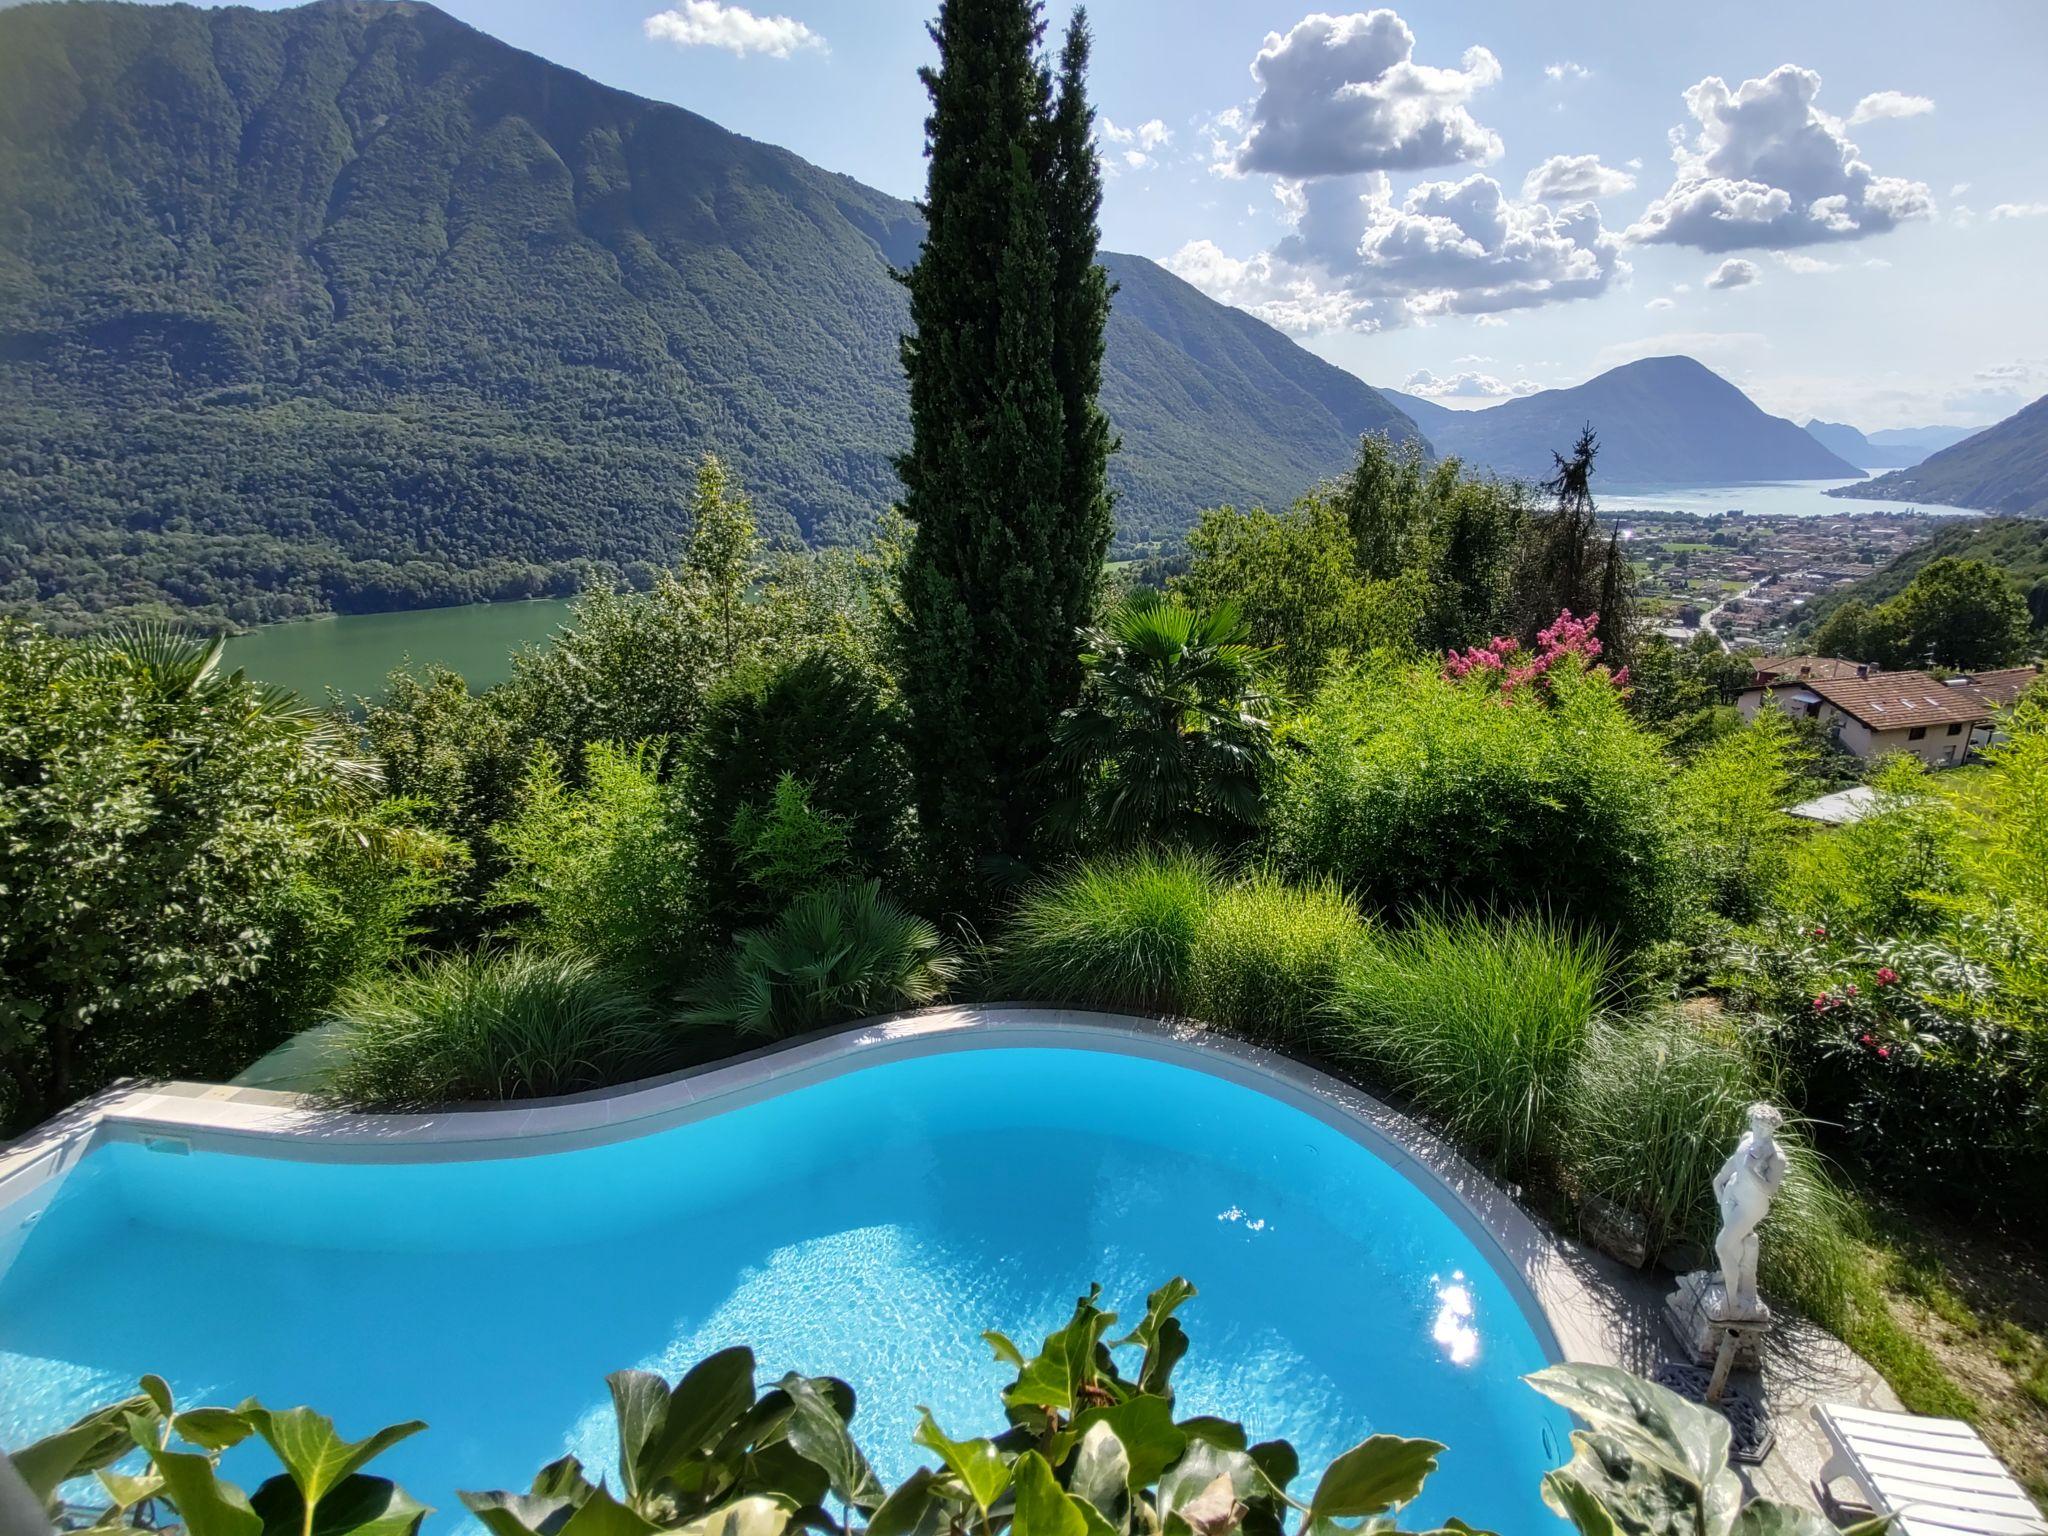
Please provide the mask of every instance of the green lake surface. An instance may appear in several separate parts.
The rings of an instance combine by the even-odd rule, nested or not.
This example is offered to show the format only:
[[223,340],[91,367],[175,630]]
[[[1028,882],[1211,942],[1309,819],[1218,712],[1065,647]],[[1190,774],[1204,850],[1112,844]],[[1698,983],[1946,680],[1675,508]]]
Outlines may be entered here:
[[511,676],[513,654],[523,644],[545,642],[565,619],[571,604],[565,599],[540,599],[389,613],[341,616],[265,626],[227,641],[226,665],[243,669],[253,678],[290,688],[317,702],[331,686],[350,698],[382,694],[387,673],[403,664],[416,668],[438,661],[461,673],[478,691]]

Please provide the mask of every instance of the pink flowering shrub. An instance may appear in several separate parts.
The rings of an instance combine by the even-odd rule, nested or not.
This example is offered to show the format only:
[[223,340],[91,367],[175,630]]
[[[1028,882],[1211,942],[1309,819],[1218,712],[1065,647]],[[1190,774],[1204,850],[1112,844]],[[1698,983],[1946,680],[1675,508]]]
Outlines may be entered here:
[[1600,616],[1596,611],[1580,620],[1567,608],[1548,626],[1538,633],[1536,651],[1527,653],[1515,637],[1496,636],[1465,651],[1452,650],[1445,655],[1442,675],[1449,681],[1474,680],[1496,689],[1505,699],[1532,685],[1547,697],[1552,673],[1563,666],[1606,679],[1619,690],[1627,688],[1627,667],[1613,673],[1596,664],[1605,647],[1595,634]]

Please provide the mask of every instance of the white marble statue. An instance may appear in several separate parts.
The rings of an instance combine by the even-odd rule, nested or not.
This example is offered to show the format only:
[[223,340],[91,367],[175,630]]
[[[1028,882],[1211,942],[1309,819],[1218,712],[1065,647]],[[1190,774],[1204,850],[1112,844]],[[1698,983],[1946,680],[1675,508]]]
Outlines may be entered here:
[[1714,1246],[1720,1262],[1723,1298],[1720,1320],[1738,1320],[1764,1315],[1757,1288],[1759,1242],[1757,1233],[1785,1179],[1789,1159],[1774,1135],[1783,1122],[1783,1115],[1769,1104],[1757,1103],[1748,1108],[1748,1128],[1712,1183],[1723,1222]]

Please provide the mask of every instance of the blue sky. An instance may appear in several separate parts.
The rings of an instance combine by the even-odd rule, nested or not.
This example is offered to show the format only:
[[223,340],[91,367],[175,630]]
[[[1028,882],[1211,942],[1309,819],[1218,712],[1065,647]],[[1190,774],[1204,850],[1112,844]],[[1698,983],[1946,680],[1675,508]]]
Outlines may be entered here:
[[[1591,0],[1573,8],[1456,0],[1357,14],[1251,0],[1097,0],[1093,87],[1112,170],[1103,213],[1106,246],[1155,258],[1376,384],[1416,387],[1456,406],[1579,380],[1634,356],[1686,351],[1739,382],[1770,410],[1878,427],[1992,421],[2048,391],[2048,91],[2048,6],[2025,0],[1932,7],[1881,0],[1738,0],[1709,7]],[[762,0],[441,0],[443,8],[502,38],[614,85],[678,104],[883,189],[909,197],[920,190],[926,0]]]

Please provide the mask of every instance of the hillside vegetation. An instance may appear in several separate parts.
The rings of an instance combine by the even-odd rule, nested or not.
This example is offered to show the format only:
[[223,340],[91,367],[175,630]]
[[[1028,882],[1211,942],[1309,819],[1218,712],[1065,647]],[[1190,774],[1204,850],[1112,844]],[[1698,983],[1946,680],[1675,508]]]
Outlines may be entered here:
[[[1808,616],[1807,625],[1815,626],[1852,599],[1873,606],[1899,595],[1932,562],[1946,558],[1982,561],[2004,572],[2021,592],[2031,594],[2036,585],[2048,581],[2048,521],[2018,518],[1958,519],[1933,538],[1898,557],[1878,571],[1815,601]],[[2043,614],[2036,609],[2035,623],[2043,623]],[[2029,597],[2037,606],[2043,599]]]
[[[892,271],[915,261],[923,229],[914,207],[679,109],[618,92],[494,40],[423,4],[329,0],[288,12],[101,4],[35,5],[0,12],[0,606],[67,623],[167,608],[250,620],[564,592],[593,577],[649,581],[686,535],[689,466],[715,448],[755,490],[767,532],[828,543],[852,538],[899,493],[892,460],[909,440],[898,343],[909,313]],[[1177,535],[1204,504],[1285,500],[1349,463],[1360,431],[1409,432],[1406,421],[1365,384],[1137,257],[1118,256],[1102,400],[1124,442],[1112,465],[1122,551]]]
[[2005,420],[1931,456],[1912,468],[1898,471],[1831,493],[1851,497],[1870,497],[1964,507],[2027,516],[2048,516],[2048,395]]

